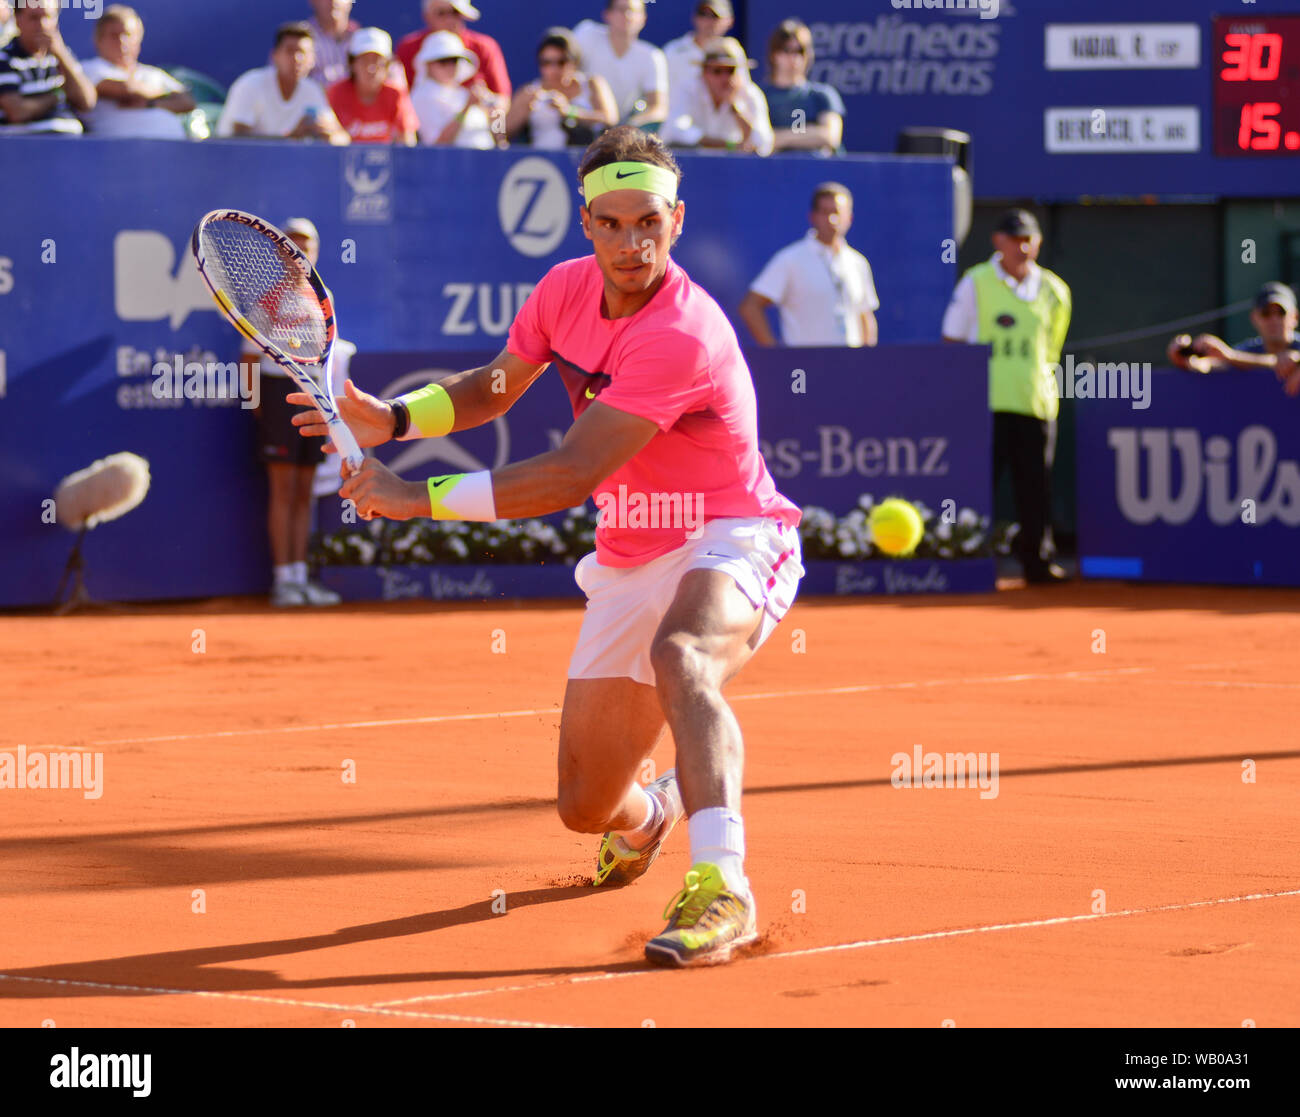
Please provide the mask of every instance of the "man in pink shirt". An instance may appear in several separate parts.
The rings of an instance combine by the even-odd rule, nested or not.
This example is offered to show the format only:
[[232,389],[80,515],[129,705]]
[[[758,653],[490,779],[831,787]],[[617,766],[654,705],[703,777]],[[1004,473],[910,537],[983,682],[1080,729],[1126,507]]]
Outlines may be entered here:
[[[516,317],[504,350],[491,365],[457,374],[392,401],[379,401],[348,384],[339,408],[361,445],[445,434],[490,422],[510,407],[550,364],[555,364],[572,400],[575,421],[559,448],[501,469],[405,482],[372,458],[340,488],[364,516],[482,520],[536,516],[574,507],[592,494],[601,513],[594,553],[580,561],[574,575],[589,601],[569,672],[560,730],[558,808],[569,829],[602,835],[595,884],[628,884],[646,872],[677,820],[688,815],[692,867],[671,906],[668,927],[645,946],[648,960],[666,965],[715,964],[757,937],[754,901],[743,867],[744,831],[739,809],[744,752],[739,727],[721,692],[790,608],[801,576],[797,507],[778,493],[759,452],[754,389],[734,332],[720,308],[669,256],[683,225],[685,206],[677,197],[681,170],[658,138],[624,125],[603,134],[587,151],[579,171],[586,203],[580,213],[595,255],[559,263],[545,275]],[[677,746],[677,767],[644,788],[635,777],[668,725]],[[306,436],[327,433],[313,410],[294,418]]]

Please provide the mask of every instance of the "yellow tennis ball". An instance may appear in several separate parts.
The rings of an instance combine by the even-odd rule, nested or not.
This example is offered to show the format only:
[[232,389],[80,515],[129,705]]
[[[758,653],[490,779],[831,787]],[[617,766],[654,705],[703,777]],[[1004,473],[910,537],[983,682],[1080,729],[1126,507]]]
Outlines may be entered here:
[[912,504],[899,498],[890,498],[875,506],[870,515],[869,524],[873,541],[882,552],[895,556],[907,555],[913,552],[924,536],[924,526],[921,516]]

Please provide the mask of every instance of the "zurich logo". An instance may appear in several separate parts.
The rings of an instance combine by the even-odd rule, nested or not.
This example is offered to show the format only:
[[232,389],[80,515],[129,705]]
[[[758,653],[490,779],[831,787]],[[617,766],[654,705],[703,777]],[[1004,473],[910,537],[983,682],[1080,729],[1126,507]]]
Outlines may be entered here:
[[570,192],[565,177],[557,166],[546,159],[534,156],[524,158],[513,164],[503,180],[498,194],[498,210],[502,231],[513,248],[527,257],[542,257],[554,252],[563,240],[568,230],[571,214]]

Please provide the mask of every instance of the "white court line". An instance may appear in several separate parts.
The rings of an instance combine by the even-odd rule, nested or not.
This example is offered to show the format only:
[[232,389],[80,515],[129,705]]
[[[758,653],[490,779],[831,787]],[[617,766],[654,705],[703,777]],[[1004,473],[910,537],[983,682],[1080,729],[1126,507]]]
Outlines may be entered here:
[[[0,974],[0,980],[21,981],[69,987],[158,995],[184,995],[226,1000],[239,1000],[299,1008],[316,1009],[350,1014],[370,1014],[499,1026],[542,1028],[569,1026],[502,1018],[419,1012],[401,1009],[397,1006],[620,979],[653,976],[664,971],[647,969],[578,976],[572,979],[432,995],[371,1004],[352,1005],[217,991],[147,987],[20,975]],[[1057,917],[1011,923],[980,926],[854,942],[755,956],[750,961],[770,961],[872,947],[942,939],[1006,930],[1027,929],[1193,909],[1224,904],[1300,896],[1300,888],[1274,893],[1260,893],[1105,913]]]
[[[1011,923],[987,925],[853,942],[754,956],[746,960],[753,962],[792,958],[879,946],[934,940],[1007,930],[1028,929],[1193,909],[1215,905],[1300,896],[1300,889],[1272,893],[1261,893],[1102,913],[1055,917]],[[659,971],[653,970],[636,970],[576,977],[565,981],[551,981],[528,985],[515,985],[424,996],[386,1002],[376,1002],[373,1007],[387,1007],[407,1004],[458,999],[597,981],[649,976]]]
[[1300,689],[1300,683],[1231,681],[1219,680],[1160,680],[1163,685],[1232,688],[1293,689]]
[[[727,695],[729,703],[777,698],[827,696],[962,685],[982,685],[1054,680],[1089,681],[1101,677],[1146,673],[1155,669],[1148,667],[1128,667],[1111,669],[923,680]],[[163,742],[373,728],[488,720],[560,714],[559,706],[548,708],[337,723],[204,732],[200,733],[92,741],[93,746]]]
[[571,1026],[499,1018],[401,1011],[380,1006],[352,1005],[206,990],[193,990],[125,985],[21,975],[0,974],[0,980],[22,981],[80,988],[87,988],[143,994],[200,996],[215,999],[240,1000],[301,1008],[319,1009],[349,1014],[366,1014],[410,1017],[451,1022],[533,1028],[565,1028]]

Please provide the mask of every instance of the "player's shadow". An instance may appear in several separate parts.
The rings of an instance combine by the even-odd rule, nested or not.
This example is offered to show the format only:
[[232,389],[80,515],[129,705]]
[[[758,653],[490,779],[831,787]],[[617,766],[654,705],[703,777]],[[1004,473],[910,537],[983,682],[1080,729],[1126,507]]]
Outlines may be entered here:
[[496,913],[492,898],[447,910],[364,924],[321,934],[200,948],[146,953],[62,964],[5,970],[0,980],[0,999],[45,999],[104,996],[149,996],[172,992],[273,992],[285,990],[441,981],[615,972],[643,968],[642,962],[556,967],[366,974],[286,980],[273,970],[228,967],[233,964],[431,933],[453,927],[508,918],[511,912],[538,905],[576,900],[602,893],[588,884],[539,888],[504,895],[505,914]]

